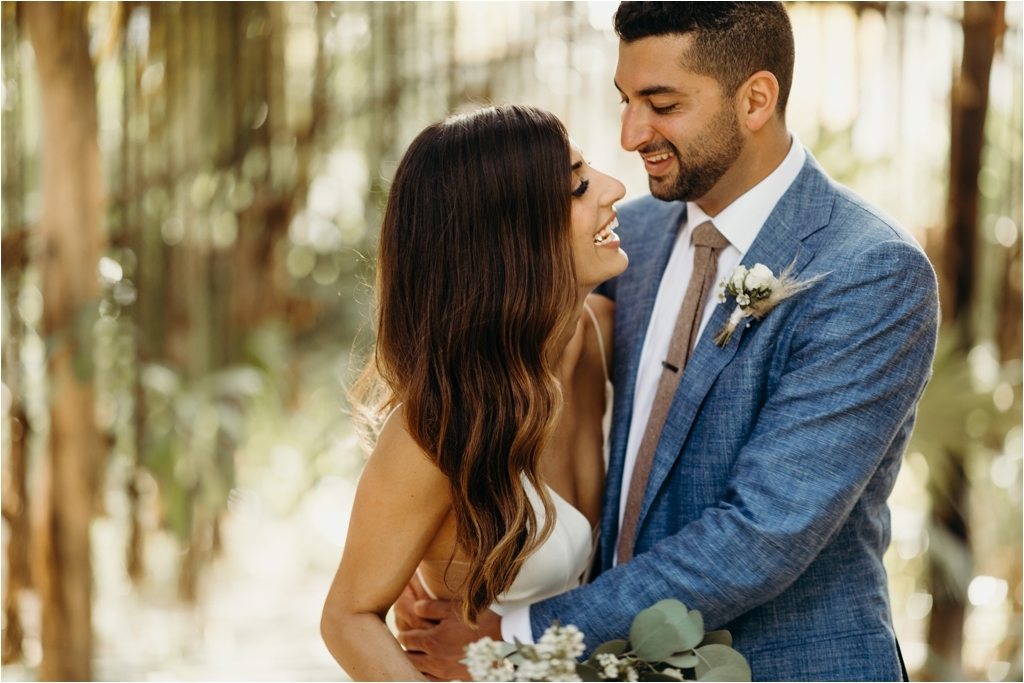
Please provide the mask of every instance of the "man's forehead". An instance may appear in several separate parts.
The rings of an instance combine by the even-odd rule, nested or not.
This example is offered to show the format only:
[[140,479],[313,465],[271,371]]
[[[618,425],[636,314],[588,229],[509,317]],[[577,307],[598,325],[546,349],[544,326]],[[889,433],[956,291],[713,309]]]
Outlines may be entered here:
[[697,75],[684,66],[685,56],[692,42],[692,34],[668,34],[660,36],[653,36],[630,42],[620,41],[618,62],[613,84],[621,91],[640,96],[650,96],[658,94],[676,94],[686,87],[686,80]]

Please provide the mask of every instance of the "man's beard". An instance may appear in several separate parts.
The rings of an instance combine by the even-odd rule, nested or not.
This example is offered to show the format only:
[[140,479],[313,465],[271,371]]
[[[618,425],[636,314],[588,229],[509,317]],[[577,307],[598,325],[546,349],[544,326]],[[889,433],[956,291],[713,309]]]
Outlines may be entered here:
[[646,154],[661,150],[673,152],[677,160],[677,170],[674,178],[656,179],[649,176],[649,186],[653,196],[664,201],[695,201],[709,192],[739,157],[744,144],[736,114],[723,105],[723,110],[709,131],[699,134],[690,146],[688,155],[685,159],[676,147],[666,140],[663,144],[640,150]]

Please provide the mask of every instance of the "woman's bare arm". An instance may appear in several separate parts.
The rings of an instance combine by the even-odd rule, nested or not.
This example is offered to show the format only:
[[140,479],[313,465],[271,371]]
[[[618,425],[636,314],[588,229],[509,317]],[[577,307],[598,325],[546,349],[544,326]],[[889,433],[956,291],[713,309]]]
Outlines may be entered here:
[[404,427],[400,408],[386,424],[359,481],[343,556],[326,601],[321,621],[321,634],[330,652],[353,680],[424,681],[384,622],[385,614],[406,586],[450,509],[449,491],[446,478],[415,443]]

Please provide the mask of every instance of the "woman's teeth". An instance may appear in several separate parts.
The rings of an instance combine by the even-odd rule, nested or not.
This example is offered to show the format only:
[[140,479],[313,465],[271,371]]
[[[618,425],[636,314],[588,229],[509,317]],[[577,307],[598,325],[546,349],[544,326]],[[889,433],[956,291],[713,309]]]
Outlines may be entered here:
[[601,245],[607,242],[616,236],[614,231],[618,226],[617,218],[613,218],[612,221],[595,236],[594,243],[596,245]]

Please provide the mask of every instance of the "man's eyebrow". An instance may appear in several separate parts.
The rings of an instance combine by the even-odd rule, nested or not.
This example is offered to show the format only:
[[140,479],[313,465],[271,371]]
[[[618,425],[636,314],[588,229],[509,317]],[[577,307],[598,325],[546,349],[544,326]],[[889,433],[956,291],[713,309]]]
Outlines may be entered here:
[[[637,95],[641,97],[649,97],[657,95],[663,95],[667,94],[672,95],[677,95],[681,93],[674,87],[665,85],[657,85],[655,86],[650,86],[639,91],[638,91]],[[618,83],[617,80],[613,78],[613,83],[616,88],[621,94],[625,95]]]
[[649,97],[657,95],[677,95],[681,93],[677,89],[670,86],[660,85],[655,86],[651,86],[638,91],[638,95],[644,97]]

